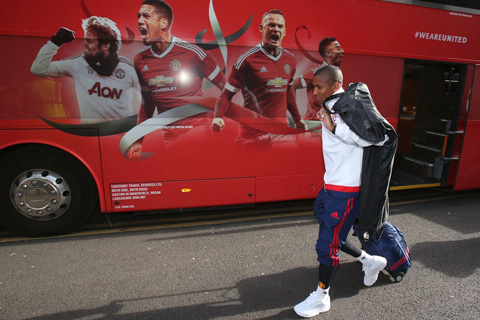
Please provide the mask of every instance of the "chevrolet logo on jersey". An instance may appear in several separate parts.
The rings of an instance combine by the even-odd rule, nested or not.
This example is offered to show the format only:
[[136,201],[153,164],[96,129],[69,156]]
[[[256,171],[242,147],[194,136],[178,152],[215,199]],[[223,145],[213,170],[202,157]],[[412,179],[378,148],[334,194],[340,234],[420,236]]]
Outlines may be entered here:
[[164,77],[162,74],[161,76],[157,76],[154,78],[153,79],[149,79],[149,85],[155,85],[159,87],[162,87],[166,85],[166,84],[170,84],[173,83],[174,78],[172,77]]
[[288,84],[288,80],[286,79],[280,78],[282,77],[277,77],[277,78],[269,80],[267,83],[268,86],[273,86],[277,88],[281,87]]

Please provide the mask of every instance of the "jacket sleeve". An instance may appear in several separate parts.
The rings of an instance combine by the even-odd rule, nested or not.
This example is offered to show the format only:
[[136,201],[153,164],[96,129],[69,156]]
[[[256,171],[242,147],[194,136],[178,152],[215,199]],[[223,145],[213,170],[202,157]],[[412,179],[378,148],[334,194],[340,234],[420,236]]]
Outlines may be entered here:
[[343,123],[336,123],[336,127],[335,134],[341,140],[346,143],[351,144],[355,144],[361,147],[376,146],[382,146],[387,140],[388,142],[388,137],[386,134],[384,140],[376,144],[363,139],[359,137],[356,133],[351,130],[347,124]]
[[31,67],[31,72],[37,76],[44,77],[54,77],[73,76],[73,69],[71,61],[66,60],[56,61],[52,62],[52,58],[58,51],[59,47],[50,41],[48,41],[39,51],[36,58],[33,63]]

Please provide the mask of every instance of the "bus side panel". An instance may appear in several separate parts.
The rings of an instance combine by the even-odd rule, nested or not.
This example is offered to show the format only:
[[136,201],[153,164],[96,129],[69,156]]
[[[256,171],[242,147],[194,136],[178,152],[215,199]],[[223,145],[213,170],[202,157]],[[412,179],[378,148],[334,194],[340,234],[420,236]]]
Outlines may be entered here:
[[[321,188],[324,169],[321,148],[321,136],[317,133],[303,133],[285,137],[289,141],[270,144],[248,145],[236,143],[237,132],[239,125],[234,120],[226,118],[226,128],[220,133],[215,133],[205,127],[210,125],[210,120],[204,125],[195,126],[176,138],[174,142],[163,137],[163,130],[157,130],[144,137],[142,150],[150,154],[140,161],[131,161],[122,156],[119,147],[123,135],[100,137],[102,153],[109,156],[103,158],[107,211],[172,209],[196,206],[219,206],[227,204],[241,204],[253,202],[277,201],[315,197],[317,188]],[[135,196],[147,196],[142,199]],[[134,192],[149,192],[138,194]]]
[[454,190],[460,190],[480,188],[480,179],[478,179],[478,174],[480,171],[480,162],[478,161],[480,157],[480,149],[478,146],[478,137],[480,137],[480,65],[477,65],[475,71],[474,82],[471,89],[470,106],[469,104],[468,116],[465,127],[465,135],[460,160],[458,168],[458,172],[455,185]]
[[[404,63],[404,58],[375,56],[358,54],[352,54],[347,51],[344,56],[341,67],[344,77],[343,87],[347,88],[350,83],[362,82],[366,84],[379,111],[395,128],[397,127],[403,75]],[[302,114],[306,108],[305,102],[301,100],[304,94],[301,89],[296,91],[297,102]],[[313,69],[318,66],[310,62],[307,66],[303,66],[298,68],[297,74],[301,74],[307,69]],[[302,54],[295,52],[298,57]]]
[[[467,121],[469,104],[475,71],[475,65],[471,64],[467,66],[466,76],[464,81],[465,85],[463,90],[461,106],[458,116],[458,125],[456,131],[465,133],[465,128]],[[463,143],[466,142],[464,134],[459,134],[451,135],[448,139],[454,139],[454,148],[452,156],[454,158],[460,159],[463,146]],[[447,186],[455,186],[459,165],[459,161],[452,161],[450,164],[450,168],[447,180]]]
[[[290,200],[315,198],[318,192],[323,186],[323,175],[319,174],[315,175],[310,175],[279,177],[261,177],[257,178],[256,187],[257,185],[257,201],[262,202],[285,201]],[[319,167],[323,167],[323,163],[319,163]]]
[[113,212],[122,212],[136,210],[146,210],[154,208],[184,208],[207,207],[212,205],[212,203],[216,206],[226,206],[234,204],[252,204],[255,200],[255,178],[246,178],[242,179],[202,180],[191,181],[157,182],[148,182],[121,184],[111,184],[110,189],[112,197]]
[[368,86],[376,106],[381,114],[388,119],[395,119],[396,123],[398,116],[398,109],[400,101],[400,96],[402,84],[402,79],[404,63],[404,59],[398,58],[363,55],[351,54],[347,52],[343,60],[341,67],[344,74],[344,89],[350,83],[363,82]]

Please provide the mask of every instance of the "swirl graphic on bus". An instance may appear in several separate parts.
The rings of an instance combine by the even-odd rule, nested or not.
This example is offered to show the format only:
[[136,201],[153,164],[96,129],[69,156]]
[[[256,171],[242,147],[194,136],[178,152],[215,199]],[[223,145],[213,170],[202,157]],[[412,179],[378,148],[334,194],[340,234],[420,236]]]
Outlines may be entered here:
[[302,30],[306,30],[307,31],[308,39],[312,38],[311,37],[311,34],[308,28],[304,25],[300,25],[296,28],[295,35],[295,41],[301,53],[308,59],[313,62],[317,64],[322,65],[323,61],[314,57],[308,53],[308,52],[303,46],[300,42],[299,38],[298,37],[298,32]]

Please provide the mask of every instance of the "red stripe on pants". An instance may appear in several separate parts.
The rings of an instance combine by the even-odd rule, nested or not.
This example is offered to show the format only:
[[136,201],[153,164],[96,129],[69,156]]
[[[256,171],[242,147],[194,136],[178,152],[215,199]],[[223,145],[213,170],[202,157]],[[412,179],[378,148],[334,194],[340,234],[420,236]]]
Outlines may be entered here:
[[340,244],[339,234],[342,228],[343,227],[348,216],[352,210],[353,206],[353,202],[354,200],[353,198],[349,198],[346,208],[345,212],[341,221],[336,225],[334,229],[333,240],[330,246],[330,257],[332,258],[334,267],[340,263],[340,257],[336,256],[339,250]]

